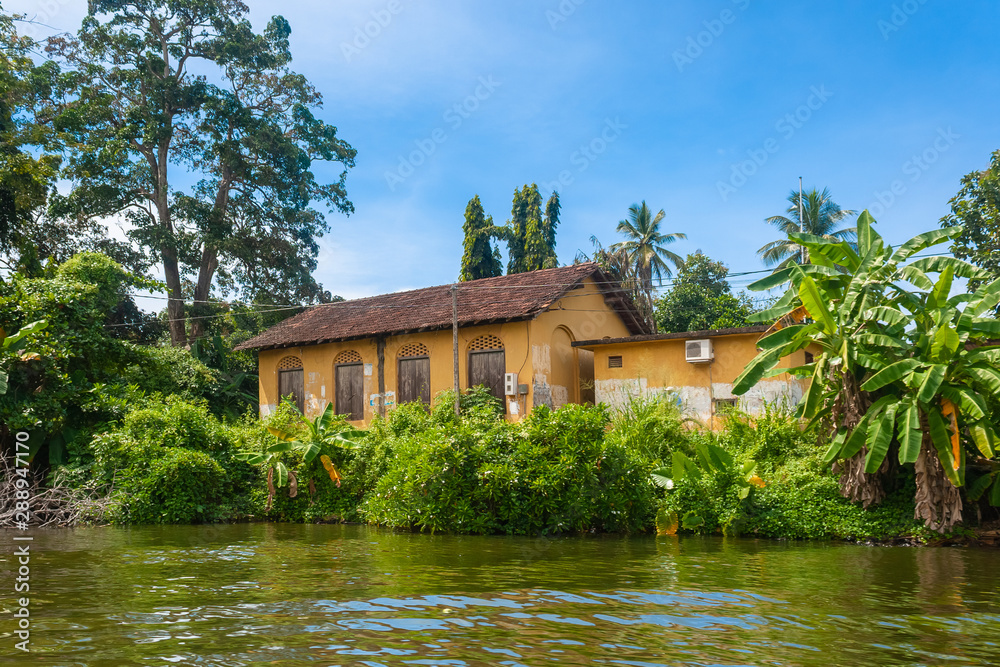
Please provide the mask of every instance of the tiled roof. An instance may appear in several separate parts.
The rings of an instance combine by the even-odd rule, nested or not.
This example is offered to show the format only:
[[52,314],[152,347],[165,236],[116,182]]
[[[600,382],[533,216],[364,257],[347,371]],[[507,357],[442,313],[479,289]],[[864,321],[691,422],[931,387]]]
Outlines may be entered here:
[[609,338],[572,342],[573,347],[587,347],[612,344],[625,343],[648,342],[664,340],[689,339],[700,339],[731,335],[748,334],[763,334],[770,328],[765,325],[753,325],[744,327],[669,333],[637,335],[620,338]]
[[[452,324],[451,284],[316,306],[284,321],[240,345],[236,349],[266,349],[450,328]],[[648,331],[627,294],[593,262],[458,283],[458,326],[529,319],[542,312],[586,278],[593,277],[604,293],[606,301],[620,316],[631,332],[640,334]]]

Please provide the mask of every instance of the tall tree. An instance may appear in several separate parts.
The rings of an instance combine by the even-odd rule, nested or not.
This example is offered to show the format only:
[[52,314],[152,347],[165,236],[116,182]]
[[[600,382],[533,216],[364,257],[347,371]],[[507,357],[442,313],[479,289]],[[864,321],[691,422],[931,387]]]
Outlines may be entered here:
[[778,229],[785,237],[766,244],[758,250],[758,255],[768,267],[777,265],[777,270],[794,263],[809,263],[808,249],[788,236],[792,233],[804,233],[832,240],[852,242],[856,237],[855,227],[841,228],[842,223],[845,218],[855,215],[856,211],[842,209],[832,198],[828,188],[819,193],[815,188],[802,194],[802,220],[799,215],[799,192],[793,189],[787,198],[790,204],[787,210],[787,216],[780,215],[768,217],[765,221]]
[[747,326],[749,317],[755,312],[752,300],[744,294],[738,296],[733,294],[727,279],[729,268],[721,262],[712,260],[699,251],[686,257],[671,287],[655,303],[657,329],[662,332],[679,332]]
[[534,183],[515,190],[511,216],[506,227],[501,229],[498,234],[507,242],[509,252],[508,273],[519,273],[558,266],[558,261],[555,249],[556,239],[556,230],[559,220],[560,204],[558,194],[554,193],[547,202],[544,219],[541,208],[542,198],[537,185]]
[[[319,251],[315,238],[330,229],[324,215],[312,206],[319,203],[346,214],[354,211],[345,189],[346,170],[354,165],[355,149],[337,137],[337,129],[314,116],[323,98],[304,77],[290,70],[289,25],[280,15],[272,18],[262,33],[255,33],[247,19],[248,7],[240,0],[94,0],[77,36],[64,35],[51,39],[46,50],[67,70],[64,81],[70,100],[58,124],[73,141],[67,173],[75,188],[57,203],[60,212],[81,217],[123,216],[132,224],[131,238],[164,265],[172,340],[178,346],[188,340],[185,324],[184,278],[193,277],[191,340],[203,335],[199,309],[208,302],[217,276],[223,289],[310,301],[326,296],[310,275]],[[340,163],[339,179],[324,184],[313,172],[318,162]]]
[[51,112],[51,85],[57,71],[51,62],[36,66],[31,57],[35,44],[31,39],[17,33],[16,22],[21,16],[4,13],[0,6],[0,255],[9,270],[16,269],[23,263],[38,264],[37,252],[30,242],[32,228],[42,213],[60,165],[54,135],[47,128],[46,121]]
[[637,282],[640,309],[650,324],[654,325],[653,310],[653,293],[655,289],[654,281],[661,281],[672,276],[671,265],[679,269],[683,264],[683,259],[665,247],[687,236],[683,233],[661,233],[661,226],[666,215],[662,209],[654,216],[645,201],[630,206],[628,218],[618,223],[617,230],[626,239],[610,247],[614,251],[620,251],[625,255]]
[[490,277],[501,276],[503,272],[499,250],[494,245],[492,240],[496,230],[491,216],[486,216],[479,196],[475,195],[468,203],[465,213],[465,221],[463,226],[464,238],[464,250],[459,281],[467,281]]
[[[990,165],[986,170],[973,172],[962,178],[961,188],[956,196],[950,200],[951,213],[942,219],[942,227],[962,226],[962,233],[955,238],[951,248],[953,254],[958,258],[965,259],[989,272],[994,276],[1000,276],[1000,149],[993,152]],[[979,283],[970,282],[970,287],[975,288]]]

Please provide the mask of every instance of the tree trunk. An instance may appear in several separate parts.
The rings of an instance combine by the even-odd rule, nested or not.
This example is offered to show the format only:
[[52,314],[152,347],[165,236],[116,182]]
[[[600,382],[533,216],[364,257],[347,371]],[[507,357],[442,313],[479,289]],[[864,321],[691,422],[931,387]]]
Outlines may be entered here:
[[218,266],[218,253],[214,247],[206,246],[203,252],[199,272],[198,281],[195,287],[191,326],[190,340],[192,344],[204,336],[206,320],[201,318],[212,314],[207,304],[214,274]]
[[924,427],[920,455],[915,464],[916,473],[915,518],[923,520],[929,529],[942,533],[947,532],[962,520],[962,502],[960,492],[947,477],[932,442],[927,428]]
[[[840,473],[839,481],[841,494],[852,502],[859,502],[865,507],[880,503],[885,497],[883,479],[889,471],[889,456],[875,474],[864,473],[867,448],[863,447],[855,456],[835,464],[834,471]],[[833,410],[833,423],[835,432],[841,426],[853,431],[866,413],[871,403],[868,394],[860,389],[857,380],[851,372],[840,372],[838,380],[841,386]]]
[[184,346],[187,340],[186,331],[186,322],[178,260],[174,249],[164,244],[161,251],[164,266],[165,280],[168,291],[168,302],[167,306],[171,341],[174,346]]

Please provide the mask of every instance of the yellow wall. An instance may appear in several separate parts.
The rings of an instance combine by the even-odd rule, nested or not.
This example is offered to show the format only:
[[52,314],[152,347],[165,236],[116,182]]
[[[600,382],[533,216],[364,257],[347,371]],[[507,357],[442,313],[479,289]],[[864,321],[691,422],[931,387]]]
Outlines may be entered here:
[[[764,379],[742,397],[732,395],[733,382],[757,354],[756,343],[762,334],[754,333],[712,337],[714,361],[710,363],[690,363],[685,360],[685,345],[690,339],[671,339],[652,341],[620,343],[593,346],[595,358],[595,380],[597,401],[616,407],[635,397],[675,393],[687,413],[707,423],[713,415],[712,400],[737,398],[742,409],[755,414],[766,403],[786,402],[791,407],[799,401],[808,382],[786,374]],[[800,351],[781,360],[779,367],[792,367],[805,364],[805,352]],[[622,356],[622,368],[609,368],[609,356]]]
[[[572,290],[533,320],[460,328],[459,333],[459,367],[461,388],[467,388],[468,345],[483,335],[498,336],[504,344],[507,373],[518,373],[518,384],[528,384],[529,393],[519,398],[516,410],[521,417],[535,405],[546,404],[554,407],[581,399],[580,375],[588,382],[590,352],[571,347],[573,340],[628,336],[629,331],[616,313],[605,304],[603,296],[592,280],[587,279],[581,289]],[[303,363],[307,415],[315,415],[334,399],[334,362],[341,352],[352,350],[360,354],[365,365],[364,388],[365,423],[379,413],[380,404],[370,405],[371,395],[379,393],[376,339],[359,340],[261,351],[259,357],[261,414],[269,414],[279,402],[277,366],[287,356],[297,356]],[[453,387],[453,355],[452,330],[445,330],[386,337],[384,373],[386,391],[397,392],[397,353],[405,344],[421,343],[429,349],[431,396]]]

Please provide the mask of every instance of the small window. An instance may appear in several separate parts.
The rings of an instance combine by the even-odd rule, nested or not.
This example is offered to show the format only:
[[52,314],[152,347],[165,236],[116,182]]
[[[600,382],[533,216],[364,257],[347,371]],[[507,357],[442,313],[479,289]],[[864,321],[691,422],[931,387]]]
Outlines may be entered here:
[[804,353],[805,357],[805,364],[810,364],[814,362],[814,355],[807,351]]
[[738,406],[738,399],[734,398],[723,398],[714,400],[717,412],[722,413],[735,410]]
[[608,361],[608,368],[623,368],[623,357],[620,355],[616,355],[614,356],[609,356]]

